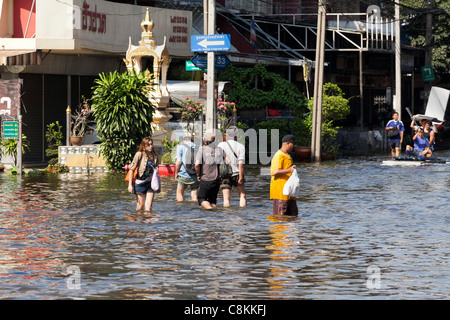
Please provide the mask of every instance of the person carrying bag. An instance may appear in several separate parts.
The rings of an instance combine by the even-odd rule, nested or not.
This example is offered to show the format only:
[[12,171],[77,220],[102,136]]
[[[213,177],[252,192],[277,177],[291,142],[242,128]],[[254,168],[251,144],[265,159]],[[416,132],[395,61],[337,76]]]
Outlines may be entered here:
[[[138,152],[137,151],[129,168],[128,181],[128,192],[136,194],[136,210],[139,211],[143,210],[146,211],[151,211],[154,195],[156,193],[160,192],[161,188],[161,182],[158,170],[158,156],[153,147],[153,141],[149,136],[142,139]],[[131,176],[131,171],[133,175],[136,170],[135,179]]]

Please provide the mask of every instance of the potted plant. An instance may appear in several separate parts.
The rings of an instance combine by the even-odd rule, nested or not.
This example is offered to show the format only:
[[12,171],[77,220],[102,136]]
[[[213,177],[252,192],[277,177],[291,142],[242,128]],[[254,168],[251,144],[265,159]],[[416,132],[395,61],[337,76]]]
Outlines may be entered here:
[[[350,113],[349,99],[344,98],[344,93],[336,84],[330,83],[325,83],[323,87],[322,119],[321,134],[321,156],[322,160],[332,160],[336,158],[339,148],[335,140],[339,127],[335,123],[345,119]],[[308,157],[308,151],[310,156],[310,150],[312,126],[312,113],[314,98],[311,98],[308,102],[308,108],[310,112],[303,115],[297,115],[296,119],[291,125],[293,133],[296,137],[296,145],[303,146],[302,150],[296,149],[297,158],[300,152],[304,151],[305,157]]]
[[178,141],[170,142],[167,137],[168,136],[165,136],[164,141],[164,147],[165,147],[167,151],[161,158],[161,163],[159,166],[159,172],[161,176],[165,176],[174,175],[175,173],[176,151],[176,146],[177,146],[179,142]]
[[80,146],[83,142],[84,134],[85,134],[89,116],[92,114],[92,110],[88,104],[88,100],[82,97],[83,102],[80,104],[74,114],[71,115],[72,121],[71,123],[70,138],[71,145]]
[[186,125],[186,129],[189,133],[191,137],[194,136],[195,131],[194,122],[199,119],[203,109],[203,103],[201,102],[192,100],[190,97],[186,97],[178,111],[181,112],[181,119],[187,123]]
[[308,162],[311,161],[311,124],[312,126],[311,120],[308,113],[301,115],[297,115],[295,119],[289,124],[295,137],[295,146],[294,150],[296,157],[296,161],[304,161]]
[[219,98],[217,104],[217,111],[218,115],[217,119],[220,126],[219,130],[224,134],[231,124],[233,119],[233,112],[236,112],[236,105],[234,102],[226,101],[227,97],[225,95],[225,99]]

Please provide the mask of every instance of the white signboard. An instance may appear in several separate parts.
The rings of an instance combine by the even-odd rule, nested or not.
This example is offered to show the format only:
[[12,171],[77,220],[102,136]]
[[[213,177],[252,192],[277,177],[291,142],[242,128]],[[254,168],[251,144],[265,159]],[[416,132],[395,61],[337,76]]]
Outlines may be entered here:
[[438,119],[437,120],[443,121],[447,106],[450,94],[449,90],[438,87],[432,87],[430,93],[425,114],[425,116]]
[[[42,43],[48,45],[55,42],[55,46],[73,46],[65,49],[80,50],[86,49],[118,53],[126,53],[130,36],[134,45],[140,41],[142,30],[140,24],[144,19],[147,7],[109,2],[101,0],[41,0],[36,2],[36,21],[37,39],[42,39]],[[190,47],[190,37],[192,30],[192,12],[149,7],[150,19],[154,22],[153,32],[158,45],[163,44],[165,35],[170,55],[183,56],[191,56]]]

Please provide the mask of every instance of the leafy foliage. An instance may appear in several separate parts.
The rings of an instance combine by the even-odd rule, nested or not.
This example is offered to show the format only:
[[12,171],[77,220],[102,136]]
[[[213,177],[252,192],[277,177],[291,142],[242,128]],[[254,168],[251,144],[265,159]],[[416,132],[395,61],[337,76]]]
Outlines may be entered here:
[[407,36],[412,46],[426,49],[426,19],[427,13],[432,13],[433,20],[432,33],[432,65],[434,69],[445,81],[449,81],[450,65],[450,58],[448,54],[450,43],[450,2],[447,0],[436,0],[432,1],[432,8],[429,10],[426,0],[403,0],[400,12],[406,22],[402,30]]
[[203,103],[201,102],[192,100],[190,97],[186,97],[184,102],[183,100],[182,105],[183,106],[179,108],[178,111],[181,112],[181,119],[187,122],[186,130],[190,133],[191,136],[193,136],[195,130],[194,125],[194,121],[198,120],[202,112],[203,108]]
[[[12,157],[15,165],[17,165],[17,154],[18,140],[14,139],[6,139],[1,141],[1,149],[3,154]],[[26,136],[22,134],[22,153],[23,155],[26,151],[26,150],[30,151],[30,143]]]
[[69,168],[65,165],[57,163],[53,164],[50,164],[46,167],[44,171],[48,173],[64,173],[69,172]]
[[218,99],[217,104],[217,112],[218,116],[217,119],[220,124],[220,130],[223,134],[229,128],[232,122],[233,118],[233,110],[235,110],[236,104],[233,102],[227,100],[228,96],[225,96],[224,99],[220,98]]
[[[345,119],[350,113],[349,99],[344,98],[344,93],[336,84],[330,83],[325,83],[323,86],[322,121],[321,135],[322,139],[322,147],[324,151],[335,153],[337,152],[337,147],[335,143],[335,138],[340,128],[334,123]],[[291,127],[293,132],[296,137],[296,145],[310,145],[311,140],[313,109],[314,98],[311,98],[308,103],[308,108],[310,112],[303,115],[297,115],[295,120]]]
[[48,165],[55,165],[58,160],[57,155],[58,157],[58,147],[63,145],[63,140],[64,136],[62,132],[62,127],[59,123],[59,121],[47,125],[47,129],[45,135],[47,143],[47,147],[45,151],[46,156],[49,158]]
[[164,147],[166,148],[167,152],[163,155],[161,159],[162,163],[168,164],[175,163],[176,159],[176,147],[179,143],[179,141],[176,141],[170,142],[166,135],[164,138]]
[[109,168],[113,170],[118,170],[126,164],[131,162],[142,138],[146,136],[151,136],[152,131],[151,127],[152,115],[154,108],[148,97],[153,86],[151,81],[152,75],[147,72],[143,72],[127,71],[121,74],[115,71],[108,74],[100,74],[93,88],[92,102],[91,106],[94,113],[94,118],[97,124],[97,130],[101,141],[100,150],[106,161]]
[[[302,110],[306,110],[306,99],[292,83],[275,73],[267,71],[263,65],[259,64],[251,68],[241,68],[230,65],[226,68],[220,79],[224,81],[230,81],[232,85],[229,95],[229,99],[235,102],[239,108],[254,109],[261,109],[267,107],[278,107],[289,108],[297,111]],[[257,79],[257,86],[254,85]]]
[[265,121],[259,122],[256,126],[257,131],[258,129],[258,134],[260,134],[260,130],[263,129],[267,130],[267,143],[269,147],[271,144],[271,140],[274,135],[272,134],[272,130],[278,130],[279,134],[279,137],[278,142],[280,146],[282,137],[290,132],[289,129],[289,124],[286,120],[282,119],[270,119]]
[[83,101],[78,107],[78,109],[71,116],[72,120],[71,125],[70,135],[73,137],[79,137],[84,136],[89,118],[92,113],[92,109],[90,107],[88,103],[88,100],[83,97],[82,96]]

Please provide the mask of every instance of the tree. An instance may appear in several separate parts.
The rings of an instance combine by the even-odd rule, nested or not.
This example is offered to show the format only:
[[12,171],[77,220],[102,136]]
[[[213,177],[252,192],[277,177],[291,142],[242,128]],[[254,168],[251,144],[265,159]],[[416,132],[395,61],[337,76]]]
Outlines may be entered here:
[[[335,123],[345,119],[350,113],[349,100],[344,97],[344,93],[336,84],[330,83],[325,83],[323,86],[322,121],[321,134],[322,142],[321,146],[324,152],[338,153],[337,146],[335,143],[335,138],[340,128]],[[308,108],[310,112],[303,115],[297,115],[296,119],[291,124],[291,126],[293,133],[296,137],[296,145],[310,145],[311,141],[312,123],[313,114],[312,114],[314,98],[311,98],[308,102]]]
[[48,124],[47,129],[45,135],[47,143],[47,147],[45,151],[46,156],[49,158],[48,165],[55,165],[58,161],[58,147],[63,145],[63,140],[64,136],[62,132],[62,127],[58,121]]
[[267,107],[275,107],[279,106],[293,110],[306,110],[306,100],[304,96],[292,83],[275,73],[267,71],[261,63],[251,68],[241,68],[230,65],[226,68],[224,72],[220,77],[221,80],[231,82],[231,89],[229,93],[228,99],[235,102],[237,108],[254,109],[261,109]]
[[147,136],[151,136],[152,132],[151,126],[152,118],[152,114],[155,108],[149,100],[149,95],[153,86],[151,81],[153,76],[147,72],[127,71],[121,74],[115,71],[112,73],[106,74],[102,73],[95,81],[93,88],[92,102],[91,106],[94,113],[94,118],[97,124],[97,130],[101,141],[100,150],[106,161],[109,168],[113,170],[119,170],[126,164],[130,163],[142,139]]
[[[448,54],[448,50],[450,46],[450,1],[446,0],[404,0],[402,2],[401,13],[406,23],[402,30],[407,36],[412,46],[426,49],[426,15],[431,13],[433,18],[433,23],[432,32],[433,38],[431,43],[432,47],[431,50],[432,64],[433,68],[440,77],[442,81],[448,81],[450,72],[450,58]],[[432,2],[432,8],[428,8],[428,1]]]

